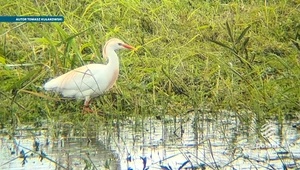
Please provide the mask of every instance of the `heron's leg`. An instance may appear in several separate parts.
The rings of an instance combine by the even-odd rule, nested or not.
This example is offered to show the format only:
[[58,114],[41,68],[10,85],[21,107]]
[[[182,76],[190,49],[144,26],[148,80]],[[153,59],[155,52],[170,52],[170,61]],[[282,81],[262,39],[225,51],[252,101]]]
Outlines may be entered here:
[[85,97],[84,105],[85,107],[89,107],[89,103],[91,99],[90,96],[86,96],[88,97]]
[[82,112],[84,114],[88,112],[88,113],[92,113],[94,111],[89,107],[89,103],[91,99],[90,96],[86,96],[88,97],[85,97],[84,106]]

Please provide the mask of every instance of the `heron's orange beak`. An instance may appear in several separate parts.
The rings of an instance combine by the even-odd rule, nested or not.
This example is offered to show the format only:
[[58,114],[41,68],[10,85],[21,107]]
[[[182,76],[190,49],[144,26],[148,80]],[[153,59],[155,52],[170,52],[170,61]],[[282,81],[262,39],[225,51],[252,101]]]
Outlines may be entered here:
[[137,49],[136,48],[131,46],[127,44],[123,44],[122,46],[128,49],[136,51]]

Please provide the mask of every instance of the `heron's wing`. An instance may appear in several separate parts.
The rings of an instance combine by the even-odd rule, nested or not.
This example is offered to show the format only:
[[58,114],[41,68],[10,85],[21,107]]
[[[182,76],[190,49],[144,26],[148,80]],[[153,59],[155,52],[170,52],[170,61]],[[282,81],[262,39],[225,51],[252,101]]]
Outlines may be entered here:
[[56,78],[51,80],[44,85],[45,90],[51,90],[64,93],[67,91],[74,93],[76,92],[81,93],[88,90],[97,90],[102,91],[101,89],[103,88],[101,84],[101,80],[99,78],[95,77],[97,72],[97,75],[102,74],[100,73],[105,71],[103,69],[105,65],[99,64],[88,64],[90,65],[83,66],[78,68],[74,70],[72,70]]

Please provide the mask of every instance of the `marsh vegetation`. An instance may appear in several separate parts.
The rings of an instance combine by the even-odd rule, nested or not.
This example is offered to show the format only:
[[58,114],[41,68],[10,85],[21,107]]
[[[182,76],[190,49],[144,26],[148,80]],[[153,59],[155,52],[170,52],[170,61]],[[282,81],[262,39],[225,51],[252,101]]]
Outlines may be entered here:
[[[203,114],[207,113],[214,118],[221,118],[224,110],[234,114],[235,119],[241,122],[242,128],[255,130],[258,136],[264,124],[269,120],[276,120],[280,124],[289,119],[300,120],[300,32],[299,1],[225,1],[201,2],[185,0],[181,1],[138,1],[134,0],[98,1],[83,0],[77,1],[15,1],[1,0],[0,5],[0,15],[49,16],[64,16],[64,23],[0,23],[0,107],[0,127],[8,129],[8,134],[13,135],[15,128],[25,125],[31,125],[37,128],[45,126],[55,129],[57,123],[69,125],[86,133],[92,126],[96,129],[101,125],[115,127],[114,121],[120,123],[128,118],[143,119],[152,117],[165,122],[167,117],[180,118],[191,113],[195,114],[194,127],[200,127]],[[41,86],[51,78],[88,63],[105,63],[101,53],[105,41],[113,37],[117,37],[136,47],[138,51],[122,52],[120,75],[116,85],[104,95],[93,100],[91,104],[93,110],[99,110],[103,112],[100,116],[95,114],[81,114],[82,100],[63,99],[59,94],[46,93]]]

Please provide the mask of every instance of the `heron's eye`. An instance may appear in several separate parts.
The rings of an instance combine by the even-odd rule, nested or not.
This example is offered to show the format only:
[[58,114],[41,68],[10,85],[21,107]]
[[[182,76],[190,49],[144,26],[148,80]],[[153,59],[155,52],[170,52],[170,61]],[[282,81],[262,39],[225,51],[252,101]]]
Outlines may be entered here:
[[118,43],[119,46],[122,46],[122,43]]

